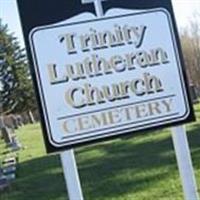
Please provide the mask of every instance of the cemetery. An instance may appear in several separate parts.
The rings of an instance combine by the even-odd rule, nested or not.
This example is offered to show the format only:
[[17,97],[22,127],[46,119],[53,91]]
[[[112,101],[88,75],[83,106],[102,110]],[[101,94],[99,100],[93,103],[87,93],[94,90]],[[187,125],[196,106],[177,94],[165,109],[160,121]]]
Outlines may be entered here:
[[1,142],[0,141],[1,146],[0,165],[0,190],[2,191],[11,187],[11,183],[16,179],[18,159],[18,155],[19,151],[23,149],[23,147],[16,133],[16,130],[23,126],[27,124],[33,123],[33,117],[32,113],[30,118],[30,113],[23,113],[23,115],[2,115],[1,118],[0,136]]
[[0,188],[1,192],[5,189],[9,188],[11,183],[16,177],[16,173],[17,161],[18,157],[16,153],[18,151],[21,149],[21,145],[18,140],[16,135],[15,135],[13,130],[5,126],[1,128],[1,140],[3,140],[4,149],[1,148],[0,171]]
[[[0,0],[0,200],[162,200],[200,200],[200,69],[200,14],[196,14],[186,27],[182,29],[177,25],[176,9],[183,4],[177,4],[172,0],[73,0],[69,1],[63,0],[56,1],[40,0],[29,1],[25,0],[17,0],[8,5],[6,0],[3,5]],[[23,48],[14,33],[10,32],[9,26],[10,22],[4,22],[11,7],[17,16],[19,27],[23,33]],[[9,11],[2,14],[5,10]]]

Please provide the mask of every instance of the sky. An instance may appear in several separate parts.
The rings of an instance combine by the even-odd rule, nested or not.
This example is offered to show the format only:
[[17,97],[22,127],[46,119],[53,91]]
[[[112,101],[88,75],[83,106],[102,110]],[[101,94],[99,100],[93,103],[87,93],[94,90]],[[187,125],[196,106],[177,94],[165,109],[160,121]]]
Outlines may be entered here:
[[[14,32],[16,37],[18,37],[20,42],[21,46],[24,47],[24,45],[21,27],[17,8],[16,1],[17,0],[0,0],[0,17],[3,21],[4,24],[7,23],[9,28],[10,32]],[[189,23],[192,18],[193,14],[199,10],[200,10],[200,0],[172,0],[173,2],[174,10],[177,22],[178,27],[181,28],[188,26]]]

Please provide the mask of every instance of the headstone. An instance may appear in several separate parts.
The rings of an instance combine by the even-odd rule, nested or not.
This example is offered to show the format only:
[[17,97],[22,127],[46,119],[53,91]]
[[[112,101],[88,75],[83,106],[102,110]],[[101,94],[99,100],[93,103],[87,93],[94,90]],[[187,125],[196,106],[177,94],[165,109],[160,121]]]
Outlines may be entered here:
[[17,162],[15,157],[12,157],[8,158],[4,160],[3,161],[2,163],[3,167],[16,166],[16,164]]
[[2,129],[3,138],[7,146],[8,147],[12,150],[10,151],[17,151],[21,149],[22,147],[21,143],[19,141],[12,131],[12,129],[10,129],[7,127],[6,127]]
[[2,128],[2,135],[4,140],[6,144],[11,144],[12,142],[12,132],[10,128],[6,127]]
[[2,170],[4,175],[8,175],[9,174],[17,172],[16,171],[16,167],[14,166],[6,166],[8,167],[3,167]]
[[1,170],[3,174],[8,181],[14,180],[16,177],[16,159],[15,157],[11,157],[6,159],[2,162],[2,168]]
[[31,124],[35,123],[35,120],[33,114],[31,110],[29,110],[28,113],[28,115],[30,123],[33,123]]
[[7,181],[11,181],[15,179],[16,178],[16,174],[14,173],[9,173],[6,175],[5,176],[7,180]]
[[40,120],[40,118],[38,110],[35,110],[33,113],[34,118],[36,122],[39,122]]
[[192,100],[192,101],[194,104],[199,102],[198,96],[197,93],[196,86],[192,84],[190,86],[190,92]]
[[4,127],[5,126],[4,123],[4,119],[3,115],[0,115],[0,129]]
[[21,149],[22,147],[21,143],[19,141],[16,136],[13,136],[12,138],[12,142],[10,146],[12,150],[13,151],[17,151]]
[[3,174],[8,181],[14,180],[16,177],[16,168],[14,167],[5,167],[7,168],[3,168]]
[[25,125],[30,123],[30,120],[28,115],[27,112],[23,112],[21,116],[22,118],[23,124]]
[[22,117],[21,115],[16,115],[16,118],[18,126],[23,126],[23,122]]
[[3,117],[4,125],[9,128],[13,128],[11,124],[12,124],[12,122],[10,116],[7,115]]
[[20,114],[21,118],[21,122],[24,124],[22,125],[26,125],[25,120],[25,118],[24,113],[22,113]]
[[11,114],[3,117],[4,125],[8,127],[9,128],[13,129],[17,129],[18,128],[17,121],[15,115]]
[[16,115],[12,115],[9,117],[11,117],[13,124],[14,129],[17,129],[19,127]]
[[2,130],[1,126],[0,129],[0,140],[3,139]]
[[7,188],[9,187],[9,183],[5,176],[1,177],[0,178],[0,191],[2,191]]

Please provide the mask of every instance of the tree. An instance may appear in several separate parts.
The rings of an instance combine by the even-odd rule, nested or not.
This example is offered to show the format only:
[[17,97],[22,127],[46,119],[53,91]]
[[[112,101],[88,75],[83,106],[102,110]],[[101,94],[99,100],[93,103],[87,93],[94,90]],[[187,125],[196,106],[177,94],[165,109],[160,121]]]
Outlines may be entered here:
[[16,38],[12,34],[8,33],[8,29],[7,25],[3,25],[0,19],[0,88],[1,86],[0,95],[3,112],[10,113],[10,112],[14,113],[21,112],[31,109],[35,109],[36,107],[35,99],[31,80],[29,71],[26,56],[23,48],[22,50]]
[[194,15],[193,19],[190,23],[189,27],[184,28],[181,35],[181,39],[183,50],[184,58],[187,72],[188,72],[189,79],[191,84],[194,84],[198,89],[200,92],[200,18],[198,14],[197,14],[195,15]]

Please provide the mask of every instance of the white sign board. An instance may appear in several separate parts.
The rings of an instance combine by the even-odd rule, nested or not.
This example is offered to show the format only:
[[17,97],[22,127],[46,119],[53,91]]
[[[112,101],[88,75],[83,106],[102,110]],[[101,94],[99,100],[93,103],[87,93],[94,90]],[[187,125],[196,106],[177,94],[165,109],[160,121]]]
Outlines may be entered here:
[[117,9],[111,9],[102,19],[96,19],[91,13],[85,13],[64,22],[57,24],[35,28],[30,35],[30,41],[40,93],[49,140],[53,146],[57,147],[68,146],[118,135],[126,133],[169,124],[183,120],[187,118],[190,112],[180,60],[170,15],[165,9],[155,9],[146,11],[134,12],[129,10]]

